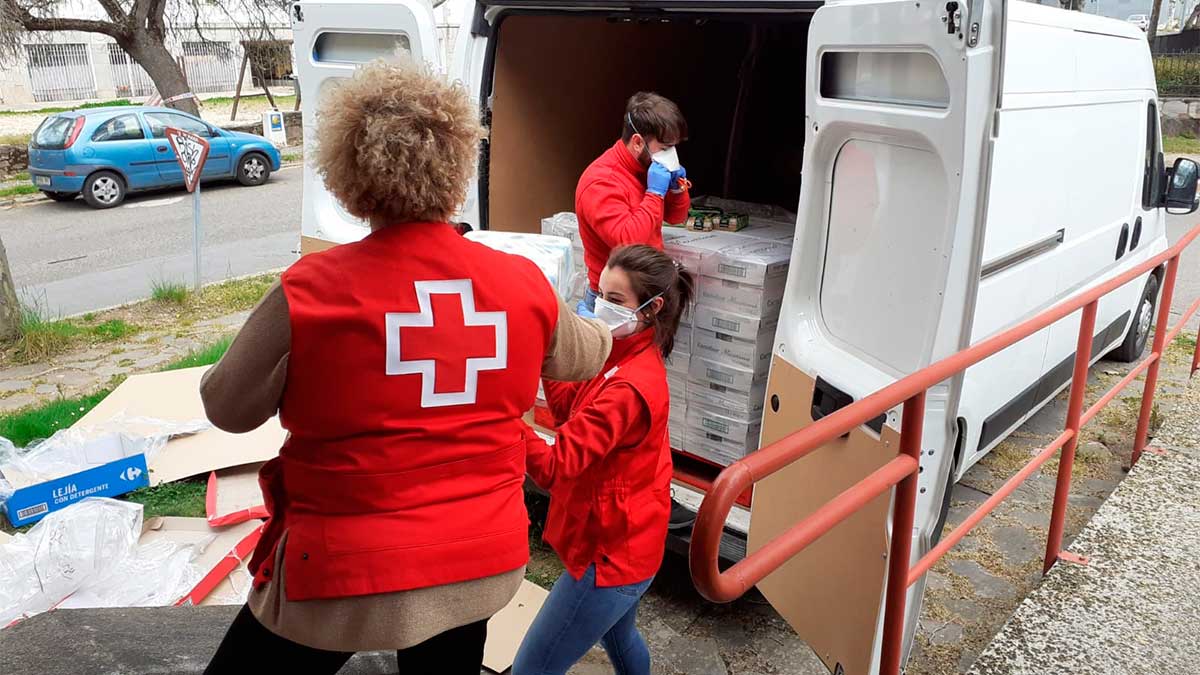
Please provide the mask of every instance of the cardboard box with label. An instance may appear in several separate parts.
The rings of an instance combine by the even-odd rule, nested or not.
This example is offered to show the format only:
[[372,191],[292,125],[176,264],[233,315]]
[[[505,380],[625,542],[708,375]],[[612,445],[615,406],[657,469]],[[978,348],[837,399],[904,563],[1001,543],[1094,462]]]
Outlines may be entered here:
[[767,333],[761,334],[754,340],[748,340],[704,329],[695,329],[695,355],[717,362],[751,370],[756,376],[765,375],[769,369],[774,335]]
[[703,305],[697,305],[694,327],[698,329],[704,329],[742,339],[756,341],[763,335],[773,336],[779,320],[778,316],[766,317],[753,317]]
[[747,391],[743,391],[712,383],[695,380],[689,380],[687,389],[689,402],[724,410],[740,416],[761,416],[764,408],[764,402],[768,381],[764,380],[756,384]]
[[691,380],[701,384],[713,384],[740,391],[748,392],[767,380],[767,370],[758,372],[738,366],[719,362],[695,355],[691,360],[690,375]]
[[703,258],[700,271],[703,276],[729,280],[756,287],[763,287],[781,277],[786,279],[790,263],[791,253],[791,246],[781,242],[763,241],[757,241],[743,246],[723,248],[714,255]]
[[710,276],[701,276],[698,282],[696,303],[731,312],[752,316],[777,316],[781,308],[786,282],[786,274],[767,279],[764,286],[757,286],[727,279]]

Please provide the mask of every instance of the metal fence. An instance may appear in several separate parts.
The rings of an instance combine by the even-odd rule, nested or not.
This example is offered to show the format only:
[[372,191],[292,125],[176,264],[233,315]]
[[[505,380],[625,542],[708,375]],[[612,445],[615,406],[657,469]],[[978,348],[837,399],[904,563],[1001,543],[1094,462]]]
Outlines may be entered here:
[[149,96],[155,93],[156,88],[151,79],[142,67],[134,61],[130,55],[119,45],[115,43],[109,43],[107,47],[110,70],[116,95],[120,97],[141,96]]
[[233,91],[236,87],[241,54],[232,47],[230,42],[182,42],[181,64],[190,87],[194,93],[211,93]]
[[26,44],[28,71],[34,100],[40,102],[88,99],[96,97],[97,89],[88,46],[82,43],[60,44]]
[[1153,59],[1159,95],[1166,97],[1189,97],[1200,96],[1200,49],[1193,49],[1185,51],[1155,52]]

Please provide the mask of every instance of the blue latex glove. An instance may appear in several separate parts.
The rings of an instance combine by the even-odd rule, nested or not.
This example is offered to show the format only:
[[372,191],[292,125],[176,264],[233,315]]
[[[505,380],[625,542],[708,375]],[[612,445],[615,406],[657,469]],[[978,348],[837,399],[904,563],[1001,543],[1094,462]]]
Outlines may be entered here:
[[664,198],[672,185],[673,174],[663,165],[657,162],[652,162],[649,168],[647,176],[647,192],[652,193]]
[[681,180],[686,179],[687,175],[685,167],[681,166],[676,171],[672,172],[670,183],[671,191],[676,193],[684,191],[683,189],[679,184]]
[[597,318],[595,314],[590,310],[588,308],[586,299],[582,299],[577,303],[576,310],[576,314],[584,318],[593,319]]

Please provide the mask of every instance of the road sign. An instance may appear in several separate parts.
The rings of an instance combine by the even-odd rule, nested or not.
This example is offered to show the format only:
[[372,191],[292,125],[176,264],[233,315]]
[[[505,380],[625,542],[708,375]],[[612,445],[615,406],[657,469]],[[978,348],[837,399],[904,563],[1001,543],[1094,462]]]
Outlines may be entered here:
[[165,131],[166,136],[176,155],[177,160],[182,170],[187,190],[193,193],[193,240],[194,290],[199,291],[202,284],[201,257],[202,232],[201,228],[199,196],[200,192],[200,177],[209,152],[210,146],[207,140],[195,134],[175,128],[168,127]]
[[167,128],[165,132],[168,140],[175,152],[177,160],[182,169],[186,188],[189,192],[193,192],[198,184],[210,147],[208,141],[202,137],[176,128]]

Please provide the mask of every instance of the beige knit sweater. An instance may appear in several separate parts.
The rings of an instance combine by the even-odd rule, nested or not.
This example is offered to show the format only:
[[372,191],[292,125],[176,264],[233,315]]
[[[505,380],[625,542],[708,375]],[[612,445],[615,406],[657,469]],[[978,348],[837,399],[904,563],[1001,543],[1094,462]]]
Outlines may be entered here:
[[[448,585],[390,593],[321,600],[289,601],[285,594],[284,552],[286,532],[279,544],[272,581],[251,592],[247,604],[261,623],[274,633],[309,647],[340,651],[394,650],[411,647],[447,630],[488,618],[504,607],[515,594],[523,578],[524,568],[486,578]],[[200,390],[208,417],[217,427],[238,433],[252,430],[277,413],[285,385],[291,336],[287,297],[278,282],[254,309],[224,357],[204,376]],[[611,336],[602,323],[577,317],[560,299],[558,323],[541,374],[550,379],[569,381],[590,379],[601,369],[611,349]]]

